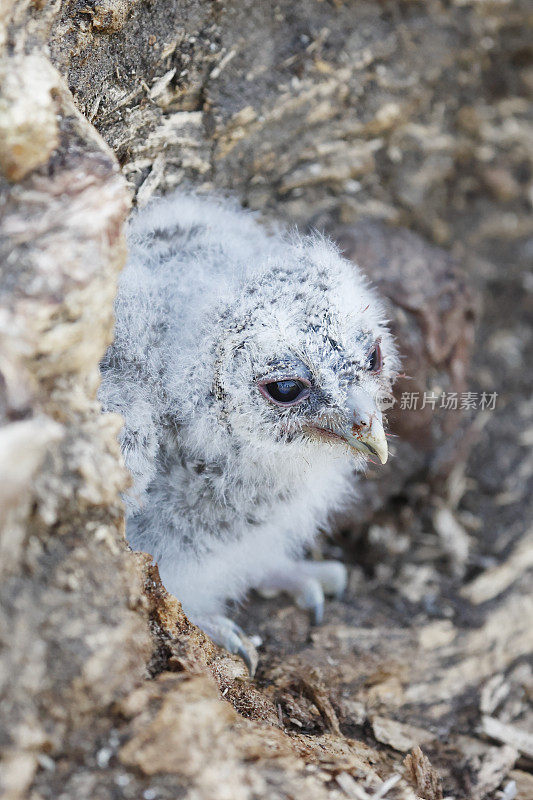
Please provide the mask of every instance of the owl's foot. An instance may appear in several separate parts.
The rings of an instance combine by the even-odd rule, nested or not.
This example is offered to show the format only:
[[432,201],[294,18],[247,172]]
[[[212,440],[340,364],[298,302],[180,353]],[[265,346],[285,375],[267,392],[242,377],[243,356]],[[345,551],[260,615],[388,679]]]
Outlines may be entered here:
[[347,570],[342,563],[335,561],[314,562],[301,560],[285,564],[275,573],[270,574],[257,588],[262,593],[267,595],[281,591],[285,591],[294,596],[296,602],[299,607],[310,611],[314,624],[320,624],[323,619],[325,596],[340,597],[346,587],[347,581]]
[[214,642],[233,654],[240,656],[245,663],[249,673],[252,678],[255,673],[258,660],[257,650],[241,628],[233,621],[229,618],[222,615],[211,615],[197,618],[193,620]]

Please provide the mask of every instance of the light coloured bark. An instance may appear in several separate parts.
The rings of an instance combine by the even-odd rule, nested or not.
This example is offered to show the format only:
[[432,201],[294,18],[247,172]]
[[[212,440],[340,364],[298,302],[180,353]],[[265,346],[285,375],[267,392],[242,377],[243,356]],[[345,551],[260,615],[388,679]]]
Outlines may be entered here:
[[[526,93],[531,84],[526,2],[450,2],[246,2],[101,0],[84,4],[10,1],[0,7],[0,666],[2,789],[7,800],[50,798],[186,797],[192,800],[427,798],[447,796],[480,800],[530,791],[531,655],[530,550],[526,523],[531,458],[526,373],[528,328],[523,297],[529,285],[521,272],[530,251],[531,138]],[[279,221],[327,229],[376,278],[387,297],[418,390],[462,391],[472,385],[501,394],[497,411],[472,419],[462,448],[460,420],[445,413],[397,419],[403,438],[385,481],[368,483],[356,516],[345,520],[347,552],[354,560],[346,601],[330,605],[324,627],[312,631],[304,614],[281,601],[248,604],[241,622],[264,639],[257,685],[248,680],[241,661],[219,651],[189,622],[158,581],[157,570],[125,549],[120,492],[127,482],[115,439],[121,420],[100,416],[96,397],[99,361],[112,335],[112,298],[125,255],[124,224],[133,195],[141,206],[154,194],[190,183],[204,191],[229,189],[248,205]],[[487,306],[470,367],[473,294]],[[465,268],[471,294],[451,271],[454,259],[433,245],[445,245]]]

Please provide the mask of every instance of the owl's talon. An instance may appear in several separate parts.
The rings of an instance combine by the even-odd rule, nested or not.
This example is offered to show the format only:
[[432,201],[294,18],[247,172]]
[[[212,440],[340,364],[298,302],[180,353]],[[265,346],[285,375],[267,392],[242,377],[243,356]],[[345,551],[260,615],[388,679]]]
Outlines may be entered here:
[[324,615],[324,598],[322,601],[316,605],[311,609],[312,619],[313,625],[317,626],[322,624]]
[[325,597],[321,584],[314,578],[308,577],[304,579],[301,590],[295,594],[296,603],[301,608],[310,611],[313,623],[318,626],[323,621]]
[[277,573],[269,576],[257,589],[263,594],[270,595],[276,591],[286,591],[294,597],[298,606],[311,612],[313,623],[318,626],[323,621],[324,607],[324,596],[340,597],[346,588],[347,580],[347,571],[344,565],[336,561],[327,561],[315,562],[302,560],[293,562],[283,565]]
[[199,617],[192,620],[212,639],[214,643],[222,647],[230,653],[241,657],[244,662],[251,677],[253,677],[257,668],[258,658],[257,652],[254,646],[239,625],[229,618],[221,615],[215,615],[207,617]]
[[315,562],[310,561],[298,562],[303,572],[310,577],[316,579],[320,584],[325,595],[337,599],[341,597],[346,588],[348,575],[346,567],[340,562],[333,560],[327,560],[323,561]]
[[236,654],[240,656],[244,662],[247,668],[250,677],[254,677],[257,668],[258,658],[257,652],[252,643],[248,641],[247,647],[241,639]]

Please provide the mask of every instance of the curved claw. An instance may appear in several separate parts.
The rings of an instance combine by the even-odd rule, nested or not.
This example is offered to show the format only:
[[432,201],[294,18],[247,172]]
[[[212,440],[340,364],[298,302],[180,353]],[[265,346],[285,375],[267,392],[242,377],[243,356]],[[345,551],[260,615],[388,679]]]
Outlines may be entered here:
[[324,615],[324,601],[319,605],[314,606],[311,610],[312,617],[312,621],[313,625],[317,626],[322,624]]
[[250,677],[254,677],[257,668],[258,660],[257,652],[250,642],[249,650],[241,640],[236,654],[240,656],[246,665]]
[[261,593],[268,596],[277,591],[286,591],[293,595],[299,607],[311,612],[312,622],[316,625],[322,624],[324,613],[324,596],[340,597],[346,588],[347,582],[347,568],[341,563],[333,560],[316,562],[303,561],[286,562],[280,566],[279,571],[271,573],[258,588]]
[[229,618],[219,615],[214,615],[211,617],[201,617],[194,620],[197,625],[216,643],[232,654],[240,656],[244,662],[251,677],[253,677],[257,668],[258,656],[255,648],[239,625]]
[[306,577],[302,583],[302,585],[296,596],[296,600],[298,607],[311,611],[312,620],[315,625],[319,625],[323,620],[325,599],[323,590],[319,581],[311,577]]

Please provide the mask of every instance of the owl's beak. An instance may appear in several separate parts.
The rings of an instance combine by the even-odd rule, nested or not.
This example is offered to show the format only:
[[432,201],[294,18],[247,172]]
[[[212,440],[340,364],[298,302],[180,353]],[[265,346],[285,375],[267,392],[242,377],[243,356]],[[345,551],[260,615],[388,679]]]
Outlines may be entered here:
[[349,391],[347,399],[346,410],[342,415],[341,419],[337,418],[333,425],[330,420],[326,420],[324,425],[316,423],[308,428],[309,433],[322,440],[341,440],[354,450],[368,457],[372,455],[377,456],[382,464],[386,464],[388,457],[388,447],[382,421],[382,414],[371,395],[359,387],[354,387]]
[[382,415],[374,400],[369,394],[359,387],[355,387],[349,391],[347,403],[348,417],[346,428],[336,431],[352,448],[366,455],[376,455],[382,464],[386,464],[388,457],[388,447],[382,421]]

